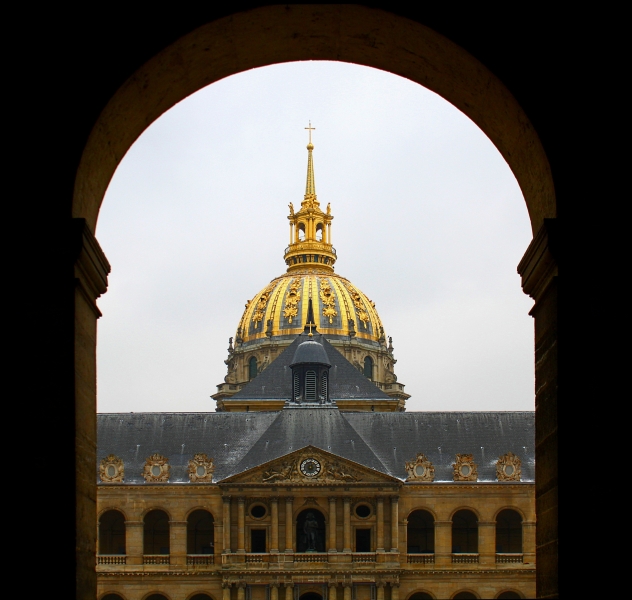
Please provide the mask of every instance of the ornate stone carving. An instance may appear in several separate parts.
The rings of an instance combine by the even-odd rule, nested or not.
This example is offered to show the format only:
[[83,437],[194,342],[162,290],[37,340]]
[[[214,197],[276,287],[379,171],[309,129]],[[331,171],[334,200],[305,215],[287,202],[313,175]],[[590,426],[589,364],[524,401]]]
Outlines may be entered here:
[[170,466],[167,458],[157,453],[156,453],[146,459],[146,462],[144,467],[143,476],[147,482],[164,482],[168,481],[170,473]]
[[111,454],[100,461],[100,478],[102,482],[111,483],[122,482],[124,479],[124,464],[121,458]]
[[252,319],[253,323],[255,323],[255,327],[258,327],[259,324],[263,319],[266,307],[271,293],[276,285],[276,281],[273,282],[265,288],[256,304]]
[[293,279],[289,286],[285,302],[284,316],[291,325],[293,319],[298,315],[298,304],[300,301],[300,293],[301,279]]
[[333,322],[333,318],[337,316],[337,312],[335,309],[335,296],[327,279],[320,279],[320,297],[323,305],[323,309],[322,313],[324,317],[328,318],[331,325]]
[[360,474],[336,461],[324,460],[320,455],[318,458],[318,463],[320,467],[317,474],[310,473],[306,474],[302,472],[301,466],[305,461],[316,460],[311,454],[305,454],[291,461],[290,460],[270,468],[263,472],[261,481],[266,483],[277,482],[320,482],[361,481]]
[[189,478],[191,482],[212,482],[213,473],[215,468],[213,459],[208,457],[205,453],[199,453],[194,455],[193,459],[189,461],[188,470]]
[[418,453],[415,459],[405,462],[405,468],[407,472],[407,476],[406,481],[434,481],[435,474],[435,470],[432,464],[423,453]]
[[521,477],[521,460],[511,452],[509,452],[501,456],[500,456],[496,464],[496,472],[498,481],[520,481]]
[[369,320],[369,316],[365,309],[362,299],[358,291],[354,289],[346,283],[344,283],[351,297],[355,307],[358,318],[362,321],[364,328],[367,329],[367,324]]
[[474,462],[472,454],[456,454],[456,463],[452,464],[454,471],[454,481],[477,481],[477,466]]

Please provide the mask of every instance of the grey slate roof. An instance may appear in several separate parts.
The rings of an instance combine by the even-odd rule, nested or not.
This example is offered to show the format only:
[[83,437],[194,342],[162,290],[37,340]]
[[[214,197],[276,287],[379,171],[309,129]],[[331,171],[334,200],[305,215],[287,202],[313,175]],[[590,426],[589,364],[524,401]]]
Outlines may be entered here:
[[[322,344],[331,365],[329,373],[330,400],[347,399],[390,400],[392,399],[361,373],[335,348],[320,334],[314,334],[314,339]],[[307,335],[301,334],[263,371],[229,399],[242,400],[253,399],[291,400],[291,365],[298,345],[307,339]]]
[[522,481],[534,481],[534,412],[415,412],[405,413],[341,412],[335,407],[318,409],[290,408],[275,412],[223,413],[126,413],[97,415],[99,460],[110,454],[118,455],[125,462],[125,483],[144,484],[142,473],[146,458],[156,452],[168,457],[171,468],[171,483],[188,483],[187,466],[194,453],[203,452],[215,459],[216,468],[214,480],[218,481],[311,444],[338,455],[403,480],[406,476],[403,464],[422,451],[435,466],[435,481],[452,481],[452,464],[457,453],[472,453],[478,466],[479,481],[496,481],[495,463],[499,456],[511,451],[522,460]]

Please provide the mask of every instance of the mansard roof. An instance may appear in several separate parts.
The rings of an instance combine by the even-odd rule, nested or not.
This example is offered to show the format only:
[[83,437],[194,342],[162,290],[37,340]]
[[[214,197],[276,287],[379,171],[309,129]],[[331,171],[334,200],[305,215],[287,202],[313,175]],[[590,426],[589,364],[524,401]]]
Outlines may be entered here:
[[155,453],[166,456],[171,466],[170,483],[188,483],[187,467],[194,454],[204,452],[215,461],[214,481],[219,481],[310,445],[401,480],[406,478],[404,464],[421,451],[435,466],[435,482],[454,480],[452,467],[457,453],[472,454],[478,466],[478,481],[496,481],[496,462],[501,455],[511,451],[522,460],[522,481],[533,482],[535,474],[534,412],[406,412],[402,413],[344,412],[332,408],[295,408],[272,412],[224,413],[126,413],[98,415],[98,460],[114,453],[125,462],[125,484],[145,484],[142,474],[146,458]]
[[[329,392],[331,400],[346,399],[386,400],[393,400],[359,371],[331,344],[321,334],[315,333],[313,339],[322,344],[331,365],[329,372]],[[309,339],[306,334],[301,334],[262,372],[228,400],[291,400],[291,365],[299,344]]]

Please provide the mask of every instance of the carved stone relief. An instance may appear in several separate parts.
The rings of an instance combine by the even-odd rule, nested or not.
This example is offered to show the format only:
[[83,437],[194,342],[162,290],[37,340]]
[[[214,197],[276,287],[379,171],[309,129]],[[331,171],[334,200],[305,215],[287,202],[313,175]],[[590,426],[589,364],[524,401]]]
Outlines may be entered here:
[[415,459],[405,462],[405,468],[407,472],[407,476],[406,481],[433,481],[435,476],[435,470],[432,464],[423,453],[418,453]]
[[[312,454],[306,455],[273,466],[264,471],[261,476],[261,481],[266,483],[279,482],[331,482],[358,481],[362,479],[361,474],[337,461],[318,456],[316,459]],[[310,469],[305,468],[314,464],[319,465]]]
[[209,458],[205,453],[199,453],[194,455],[193,459],[189,461],[188,470],[189,478],[191,482],[205,482],[209,483],[212,482],[213,473],[215,469],[213,458]]
[[143,472],[143,476],[147,482],[164,482],[168,481],[170,473],[170,466],[167,458],[157,453],[156,453],[146,459],[146,461]]
[[496,472],[498,481],[520,481],[521,475],[521,460],[511,452],[509,452],[499,457],[496,466]]
[[100,461],[100,478],[102,482],[111,483],[122,482],[124,479],[124,464],[121,458],[111,454]]
[[454,481],[477,481],[477,466],[474,462],[472,454],[456,454],[456,463],[452,464],[454,471]]

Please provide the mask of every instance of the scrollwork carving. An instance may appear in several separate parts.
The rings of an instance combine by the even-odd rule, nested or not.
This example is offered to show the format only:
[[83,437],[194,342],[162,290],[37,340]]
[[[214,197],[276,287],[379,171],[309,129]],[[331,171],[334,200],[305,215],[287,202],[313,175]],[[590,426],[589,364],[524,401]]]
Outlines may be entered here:
[[276,285],[276,282],[272,282],[272,283],[268,285],[262,293],[257,302],[253,315],[252,320],[257,328],[259,324],[263,319],[266,307],[271,293]]
[[188,470],[189,478],[191,482],[212,482],[213,473],[215,468],[213,459],[208,457],[205,453],[199,453],[194,455],[193,459],[189,461]]
[[521,462],[520,458],[511,452],[509,452],[501,456],[500,456],[496,464],[496,472],[498,481],[520,481],[521,475]]
[[170,466],[167,458],[157,453],[156,453],[146,459],[146,461],[143,472],[143,476],[147,482],[164,482],[168,481],[170,473]]
[[407,476],[406,481],[434,481],[435,474],[435,470],[432,464],[423,453],[418,453],[415,459],[405,462],[405,468],[408,476]]
[[477,466],[474,461],[472,454],[456,454],[456,463],[452,464],[454,471],[454,481],[477,481]]
[[322,313],[324,317],[328,318],[330,324],[333,324],[333,318],[339,315],[335,309],[335,296],[327,279],[320,279],[320,297],[323,305],[323,309]]
[[298,305],[300,301],[300,293],[301,279],[293,279],[289,286],[289,287],[285,302],[284,315],[290,325],[298,313]]
[[353,288],[348,284],[344,283],[351,297],[355,307],[357,315],[360,320],[363,324],[364,328],[367,329],[367,324],[369,320],[369,316],[362,301],[362,298],[358,291]]
[[99,471],[101,482],[110,483],[122,482],[124,479],[124,463],[118,456],[111,454],[101,460]]

